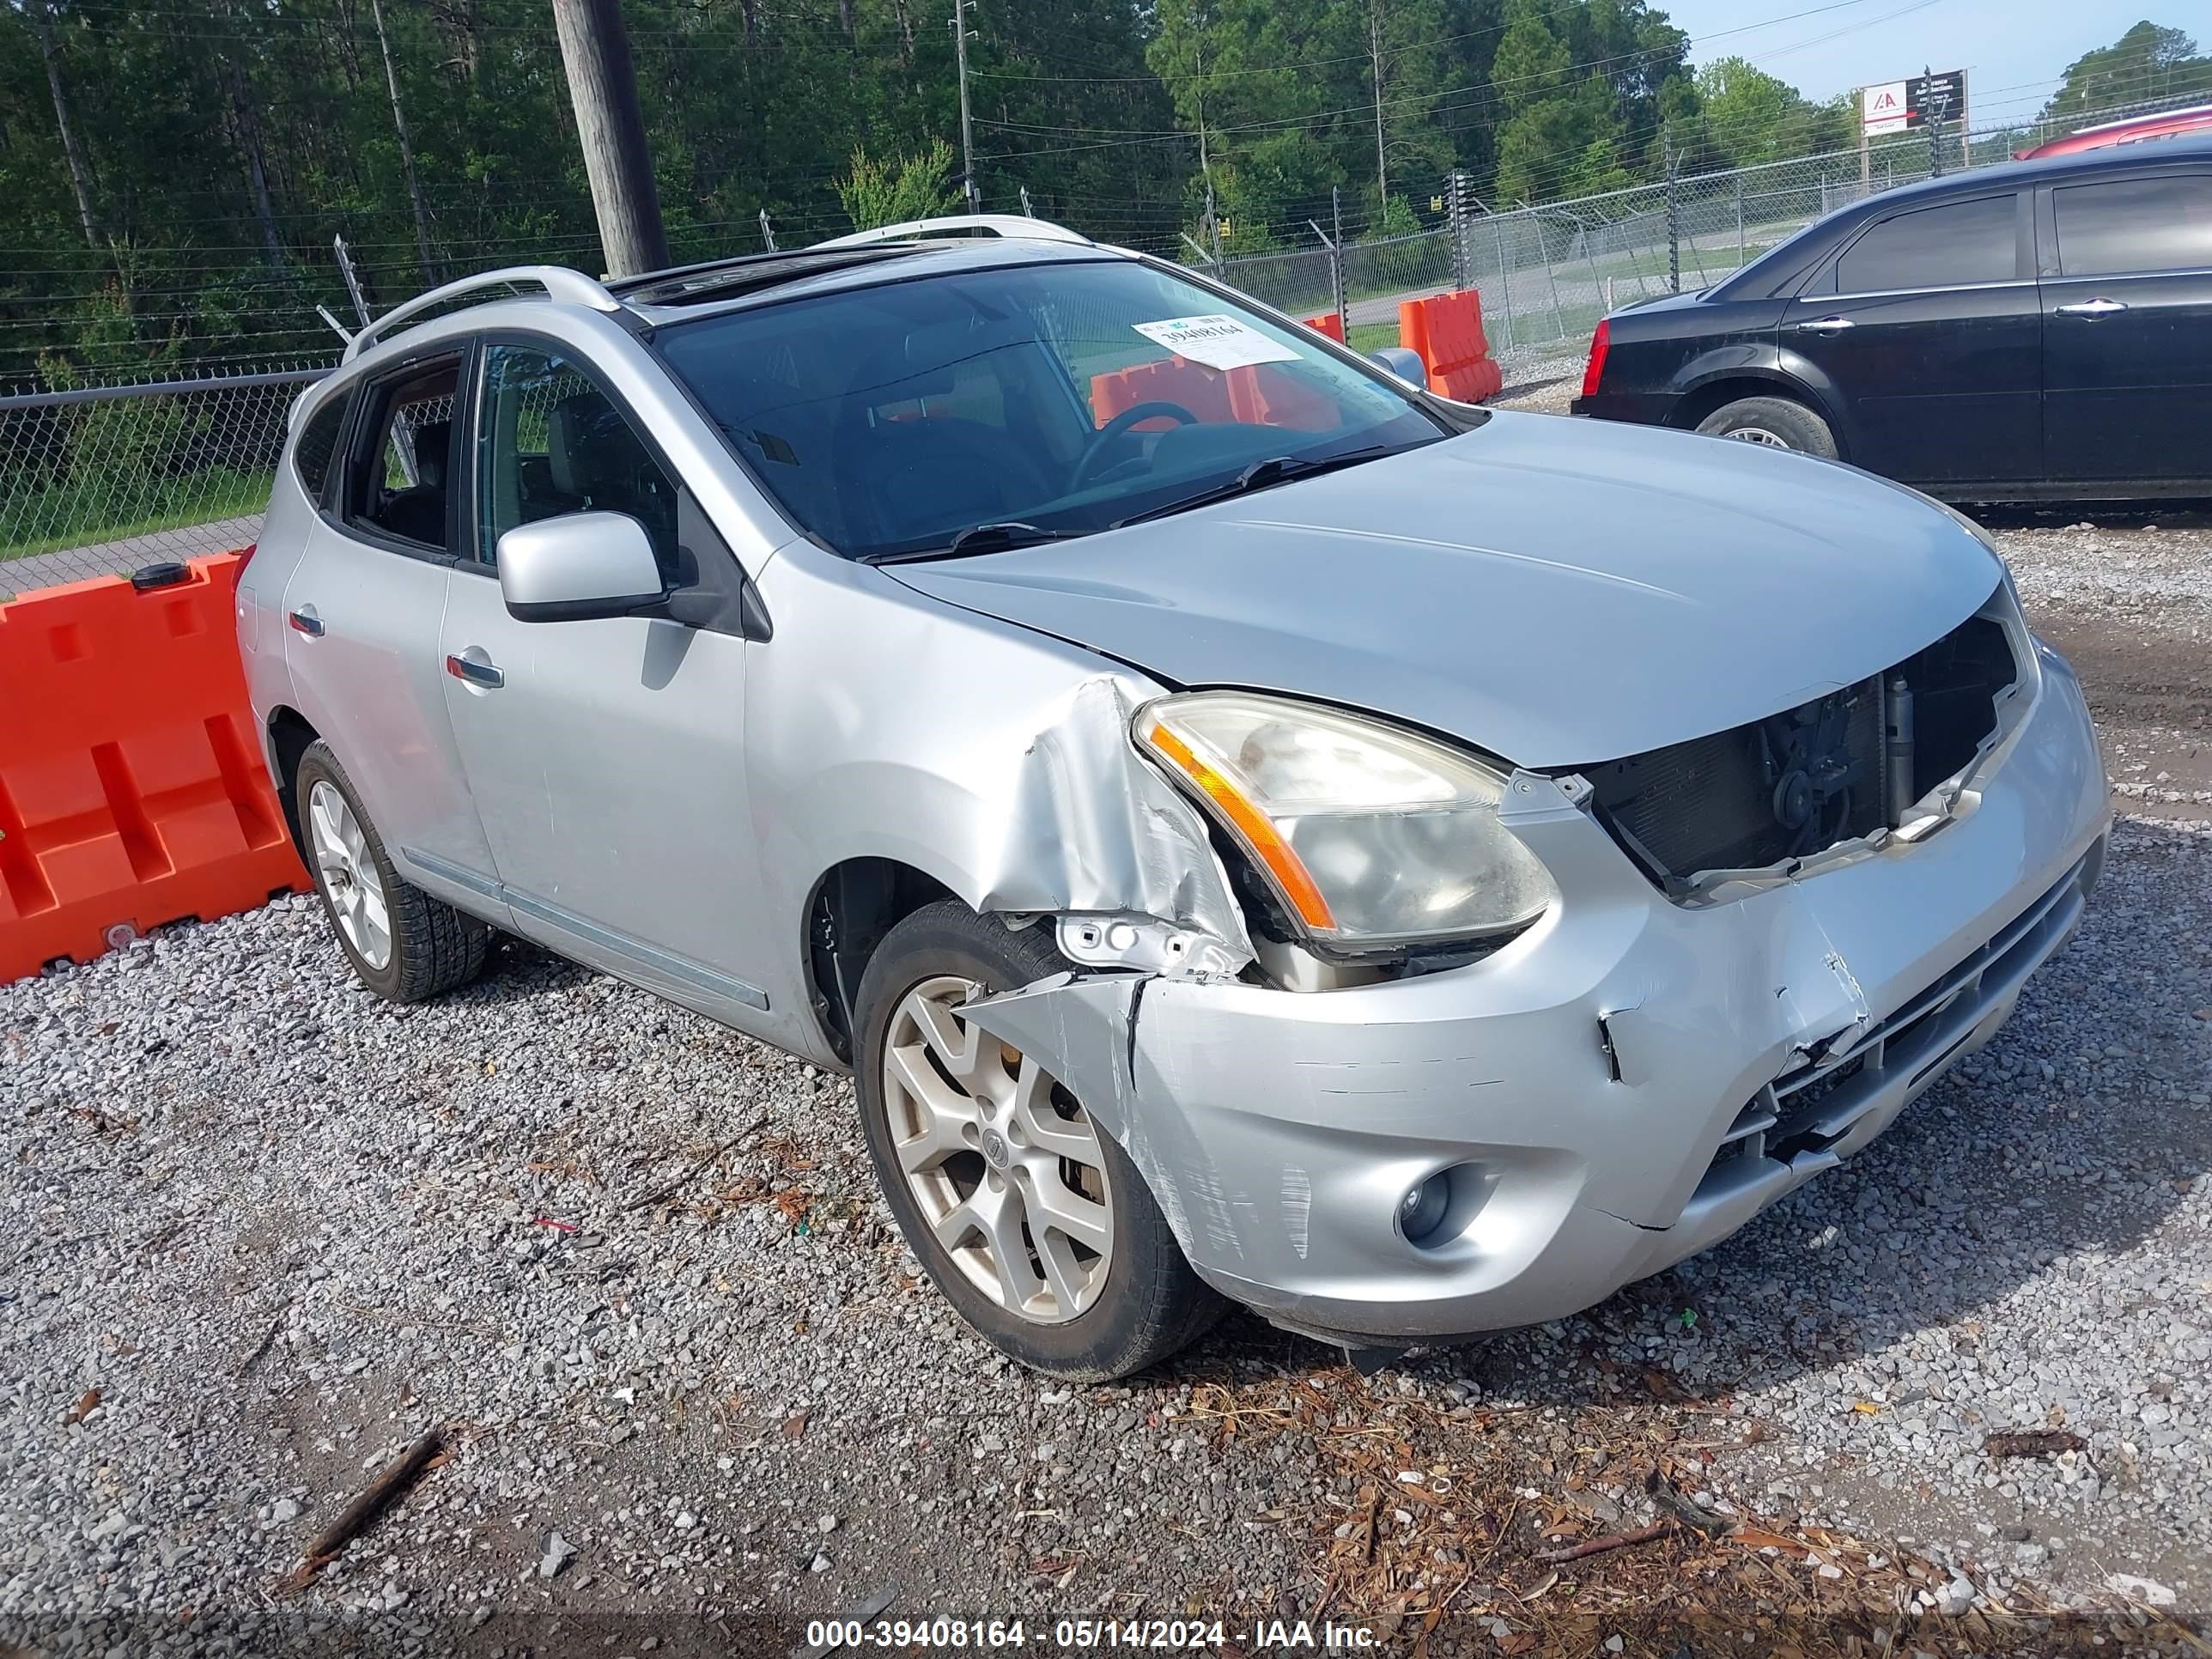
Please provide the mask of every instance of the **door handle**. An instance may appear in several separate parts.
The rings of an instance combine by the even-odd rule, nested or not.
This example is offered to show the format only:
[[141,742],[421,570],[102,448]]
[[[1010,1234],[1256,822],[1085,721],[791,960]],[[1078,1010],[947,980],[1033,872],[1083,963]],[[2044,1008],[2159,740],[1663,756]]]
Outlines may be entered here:
[[325,634],[325,625],[310,605],[288,612],[288,623],[294,630],[309,638],[320,638]]
[[2057,307],[2057,314],[2082,317],[2094,319],[2125,311],[2130,307],[2124,303],[2098,296],[2088,301]]
[[447,674],[472,685],[489,689],[501,688],[505,683],[504,672],[488,661],[478,661],[460,654],[448,654],[445,659]]
[[1827,334],[1839,333],[1856,326],[1851,319],[1837,315],[1795,325],[1798,331]]

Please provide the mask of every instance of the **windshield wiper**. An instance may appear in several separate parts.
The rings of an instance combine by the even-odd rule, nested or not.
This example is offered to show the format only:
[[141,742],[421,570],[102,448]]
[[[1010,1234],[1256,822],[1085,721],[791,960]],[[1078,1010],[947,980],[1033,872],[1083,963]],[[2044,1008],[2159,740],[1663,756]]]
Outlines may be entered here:
[[1077,532],[1052,530],[1024,522],[991,522],[973,526],[959,532],[945,545],[868,557],[863,562],[872,564],[890,564],[962,556],[1069,538]]
[[1115,522],[1112,528],[1149,521],[1260,489],[1356,465],[1389,453],[1386,447],[1376,444],[1322,458],[1303,459],[1290,456],[1269,457],[1251,463],[1231,481]]

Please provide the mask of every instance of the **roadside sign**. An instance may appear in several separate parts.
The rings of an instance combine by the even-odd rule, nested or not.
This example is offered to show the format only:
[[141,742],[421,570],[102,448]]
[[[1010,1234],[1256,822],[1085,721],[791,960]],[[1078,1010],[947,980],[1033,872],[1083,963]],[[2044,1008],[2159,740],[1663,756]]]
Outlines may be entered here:
[[1863,132],[1870,137],[1923,128],[1932,118],[1948,122],[1960,119],[1966,109],[1966,71],[1952,70],[1866,87],[1861,92]]
[[1918,128],[1931,119],[1950,120],[1958,118],[1965,109],[1966,71],[1954,70],[1913,77],[1908,83],[1908,98],[1912,125]]
[[1864,88],[1862,94],[1863,129],[1867,135],[1875,136],[1904,131],[1913,125],[1909,100],[1908,82],[1900,81]]

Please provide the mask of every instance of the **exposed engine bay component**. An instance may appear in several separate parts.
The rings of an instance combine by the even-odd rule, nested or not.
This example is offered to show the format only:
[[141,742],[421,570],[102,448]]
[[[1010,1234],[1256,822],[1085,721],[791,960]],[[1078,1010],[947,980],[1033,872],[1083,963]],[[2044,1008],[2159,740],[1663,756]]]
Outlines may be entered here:
[[1899,823],[1918,793],[1914,787],[1915,767],[1915,733],[1913,694],[1906,677],[1902,672],[1890,676],[1885,684],[1884,822],[1893,825]]
[[1233,976],[1249,959],[1204,933],[1144,916],[1062,915],[1055,920],[1059,950],[1072,961],[1091,967],[1133,969],[1156,974]]
[[1841,844],[1877,836],[1905,823],[1916,802],[1973,763],[1998,731],[2001,701],[2023,674],[2006,622],[1987,607],[1936,642],[1882,673],[1758,721],[1612,763],[1585,769],[1600,815],[1649,876],[1673,896],[1686,896],[1707,872],[1752,871],[1811,857]]

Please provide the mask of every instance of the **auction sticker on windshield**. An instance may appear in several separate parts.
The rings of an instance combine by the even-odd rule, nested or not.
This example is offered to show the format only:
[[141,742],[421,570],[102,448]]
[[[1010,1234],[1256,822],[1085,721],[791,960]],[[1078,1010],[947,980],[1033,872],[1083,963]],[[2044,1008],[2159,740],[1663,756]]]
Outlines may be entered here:
[[1220,314],[1170,319],[1133,325],[1134,330],[1175,354],[1208,367],[1224,370],[1261,363],[1297,361],[1298,353],[1233,316]]

